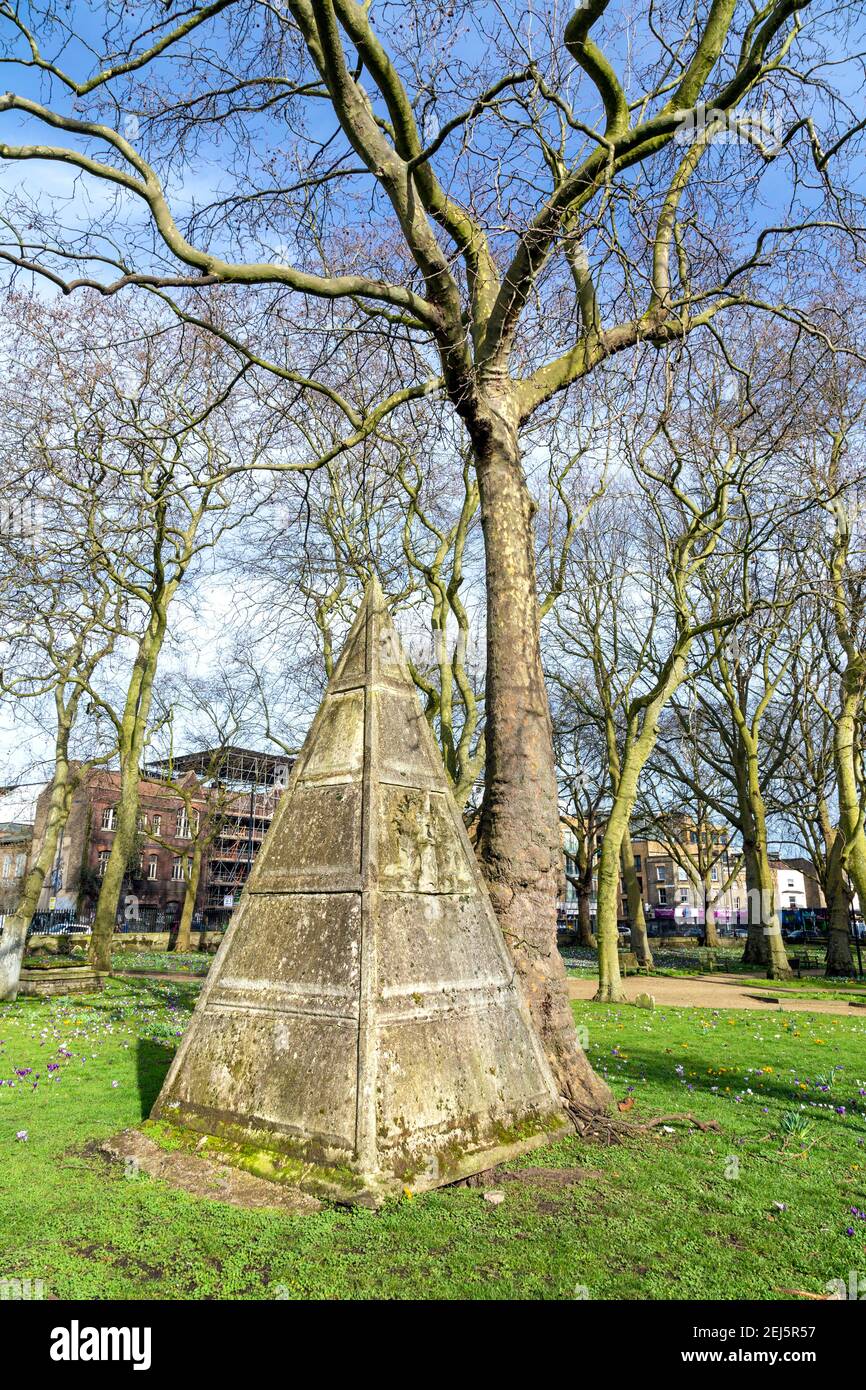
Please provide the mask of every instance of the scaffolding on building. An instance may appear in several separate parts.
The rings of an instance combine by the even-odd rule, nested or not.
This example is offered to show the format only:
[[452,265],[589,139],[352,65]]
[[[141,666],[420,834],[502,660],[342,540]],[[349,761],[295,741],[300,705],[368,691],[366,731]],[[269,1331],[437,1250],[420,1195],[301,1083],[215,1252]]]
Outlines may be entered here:
[[218,790],[223,799],[219,813],[219,827],[209,845],[202,873],[200,908],[206,929],[218,929],[227,924],[272,819],[280,794],[287,784],[294,758],[287,754],[274,754],[231,746],[218,749],[206,749],[150,764],[146,770],[148,775],[167,781],[178,781],[192,774],[201,784],[205,796]]

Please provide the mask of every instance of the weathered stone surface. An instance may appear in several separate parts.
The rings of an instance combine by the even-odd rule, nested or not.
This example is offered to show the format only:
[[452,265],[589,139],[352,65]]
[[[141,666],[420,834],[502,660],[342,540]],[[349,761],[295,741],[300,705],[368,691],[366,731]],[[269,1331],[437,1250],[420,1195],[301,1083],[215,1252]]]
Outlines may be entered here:
[[204,1197],[248,1209],[277,1208],[286,1211],[307,1214],[321,1209],[322,1203],[296,1186],[259,1177],[229,1163],[219,1153],[214,1160],[207,1153],[207,1140],[203,1138],[193,1153],[180,1150],[166,1151],[150,1138],[137,1130],[126,1130],[104,1143],[100,1148],[108,1157],[123,1162],[130,1177],[140,1173],[163,1180],[172,1186],[198,1197]]
[[425,721],[380,589],[374,584],[367,594],[153,1113],[163,1121],[317,1166],[328,1190],[355,1200],[374,1201],[403,1186],[416,1191],[460,1178],[544,1142],[566,1124],[552,1076],[540,1047],[429,728]]
[[95,993],[103,990],[107,972],[97,971],[87,965],[79,967],[35,968],[22,967],[18,990],[19,996],[29,996],[48,997],[72,994]]

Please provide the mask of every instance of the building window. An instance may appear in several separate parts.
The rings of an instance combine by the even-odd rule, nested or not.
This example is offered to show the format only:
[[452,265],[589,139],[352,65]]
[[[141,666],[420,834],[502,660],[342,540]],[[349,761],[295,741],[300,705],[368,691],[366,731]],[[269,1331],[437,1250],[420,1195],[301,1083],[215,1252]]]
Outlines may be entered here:
[[101,878],[105,876],[111,852],[108,850],[103,850],[99,852],[98,863],[98,876]]
[[679,899],[681,903],[688,903],[689,897],[688,889],[679,889]]
[[679,880],[684,881],[687,879],[687,872],[684,866],[678,866],[678,876]]
[[[190,820],[185,806],[177,812],[176,819],[176,837],[180,839],[187,839],[191,838],[191,833]],[[193,832],[197,834],[199,827],[199,812],[194,810],[192,820],[192,826]]]
[[117,821],[117,808],[113,806],[104,808],[101,821],[101,829],[111,831],[115,830]]
[[657,889],[658,903],[661,905],[667,905],[667,891],[665,887],[660,887]]
[[658,882],[664,882],[666,878],[666,869],[664,865],[660,865],[656,867],[656,878]]
[[140,812],[137,818],[137,828],[139,831],[143,831],[147,830],[148,824],[148,818],[146,813]]
[[641,871],[642,866],[641,855],[639,854],[634,854],[634,861],[635,867],[638,872]]
[[15,864],[15,877],[21,877],[24,875],[26,863],[26,856],[23,852],[16,855]]
[[641,876],[638,876],[636,882],[637,880],[637,885],[640,893],[643,894],[643,880]]
[[787,886],[790,890],[795,887],[795,883],[793,878],[789,877],[787,880]]
[[186,873],[187,859],[181,856],[176,856],[172,865],[172,874],[171,876],[173,881],[183,881],[187,875]]
[[5,880],[12,876],[12,860],[10,854],[5,854],[3,860],[3,870],[2,875]]
[[153,835],[159,836],[161,833],[161,814],[154,814],[151,818],[151,831]]
[[792,894],[789,898],[789,908],[792,910],[796,910],[797,906],[797,898]]
[[150,857],[148,861],[147,876],[149,880],[156,880],[158,876],[158,859],[155,857]]
[[714,865],[711,869],[711,882],[717,883],[719,878],[718,867]]

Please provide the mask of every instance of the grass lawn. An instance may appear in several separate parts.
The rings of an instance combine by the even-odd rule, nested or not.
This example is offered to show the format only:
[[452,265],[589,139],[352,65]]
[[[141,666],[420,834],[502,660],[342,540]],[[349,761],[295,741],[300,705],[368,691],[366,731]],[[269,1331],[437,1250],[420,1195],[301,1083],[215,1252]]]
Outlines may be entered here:
[[335,1208],[306,1216],[241,1210],[177,1192],[148,1177],[130,1178],[95,1151],[94,1143],[147,1115],[199,987],[198,982],[114,981],[102,996],[0,1004],[0,1278],[39,1278],[59,1298],[572,1298],[587,1290],[589,1298],[778,1298],[788,1289],[822,1292],[827,1281],[866,1268],[866,1201],[866,1019],[757,1011],[655,1010],[575,1003],[594,1064],[607,1075],[618,1098],[634,1097],[634,1117],[684,1111],[721,1122],[723,1133],[657,1130],[620,1148],[601,1149],[570,1138],[526,1157],[494,1178],[506,1200],[493,1207],[478,1188],[452,1188],[392,1203],[379,1213]]
[[164,951],[133,951],[125,950],[112,952],[112,969],[119,971],[181,973],[196,976],[206,976],[215,957],[211,954],[204,952],[181,953]]

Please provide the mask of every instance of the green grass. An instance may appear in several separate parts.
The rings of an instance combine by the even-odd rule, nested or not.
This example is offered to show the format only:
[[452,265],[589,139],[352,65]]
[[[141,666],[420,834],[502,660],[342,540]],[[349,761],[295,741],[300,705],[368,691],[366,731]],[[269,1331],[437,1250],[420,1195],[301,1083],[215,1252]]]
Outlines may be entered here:
[[112,952],[112,969],[119,971],[177,973],[195,976],[204,976],[208,973],[214,955],[204,952],[183,953],[163,951],[125,951]]
[[[509,1166],[545,1170],[524,1182],[495,1176],[506,1200],[494,1208],[477,1188],[450,1188],[389,1204],[380,1212],[332,1208],[308,1216],[241,1210],[181,1193],[147,1177],[128,1178],[99,1154],[94,1143],[147,1116],[196,995],[198,982],[114,981],[101,996],[0,1005],[0,1278],[40,1279],[59,1298],[571,1298],[584,1287],[592,1298],[778,1298],[786,1288],[822,1292],[828,1279],[866,1271],[866,1224],[850,1208],[866,1210],[866,1077],[866,1019],[798,1014],[574,1005],[594,1062],[608,1077],[618,1098],[634,1097],[633,1118],[684,1111],[721,1122],[723,1132],[655,1131],[622,1147],[602,1148],[569,1138]],[[562,1186],[556,1170],[585,1169],[582,1180]]]

